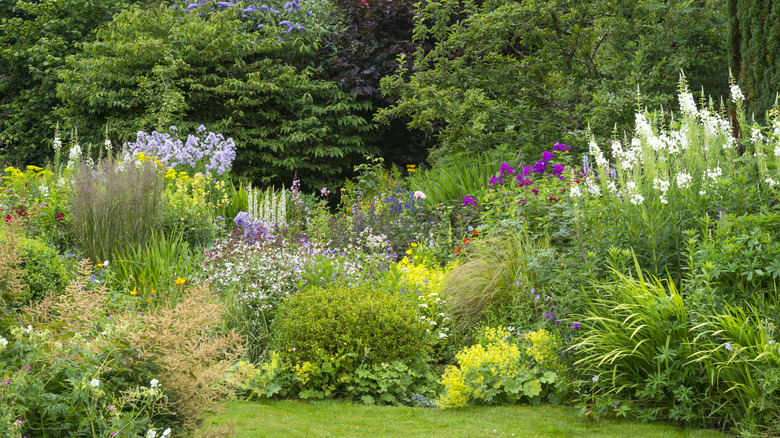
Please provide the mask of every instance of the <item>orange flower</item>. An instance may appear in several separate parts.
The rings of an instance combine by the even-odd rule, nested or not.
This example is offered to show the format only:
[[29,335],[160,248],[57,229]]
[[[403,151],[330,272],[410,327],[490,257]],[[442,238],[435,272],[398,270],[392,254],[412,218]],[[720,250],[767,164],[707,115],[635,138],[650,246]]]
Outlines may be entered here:
[[467,244],[471,242],[472,241],[466,238],[464,238],[463,241],[464,244]]
[[456,246],[454,249],[455,254],[456,253],[459,253],[461,250],[461,248]]

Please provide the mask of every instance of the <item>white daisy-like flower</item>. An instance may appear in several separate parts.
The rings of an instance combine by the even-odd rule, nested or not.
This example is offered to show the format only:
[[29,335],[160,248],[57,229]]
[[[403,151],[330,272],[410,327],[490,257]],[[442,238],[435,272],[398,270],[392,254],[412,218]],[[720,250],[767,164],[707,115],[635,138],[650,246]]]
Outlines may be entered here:
[[100,381],[97,379],[92,379],[91,382],[91,386],[94,387],[98,387],[100,385]]

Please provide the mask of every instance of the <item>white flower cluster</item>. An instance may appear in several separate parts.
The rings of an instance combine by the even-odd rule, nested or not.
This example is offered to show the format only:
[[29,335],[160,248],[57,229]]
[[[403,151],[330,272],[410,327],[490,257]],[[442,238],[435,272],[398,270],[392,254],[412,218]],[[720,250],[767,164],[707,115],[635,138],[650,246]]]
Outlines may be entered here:
[[668,199],[665,197],[670,187],[670,182],[667,180],[656,178],[653,182],[654,189],[661,191],[661,195],[659,197],[661,204],[668,204]]
[[68,168],[72,168],[76,164],[79,162],[83,154],[82,149],[79,144],[74,144],[76,145],[72,146],[69,152],[69,158],[67,166]]
[[600,187],[596,184],[594,178],[587,178],[585,184],[585,188],[588,193],[592,196],[593,196],[597,197],[601,195],[601,191]]
[[720,178],[721,177],[723,173],[721,168],[720,167],[716,167],[713,169],[707,169],[707,174],[708,178],[712,180],[716,180]]
[[678,94],[679,103],[682,113],[685,114],[696,116],[698,113],[693,95],[688,92]]
[[764,137],[759,128],[757,127],[753,127],[751,131],[751,139],[752,143],[756,144],[762,141],[763,141]]
[[774,187],[778,185],[778,182],[774,180],[770,177],[766,177],[765,181],[770,187]]
[[735,84],[730,87],[731,97],[732,102],[736,103],[745,100],[745,98],[739,86]]
[[609,163],[605,158],[601,150],[597,144],[592,140],[589,144],[589,153],[594,156],[595,159],[598,166],[602,168],[607,168]]
[[692,176],[689,174],[682,172],[681,172],[677,174],[676,178],[677,186],[682,189],[685,189],[690,188],[692,181]]
[[570,190],[570,194],[572,198],[577,198],[582,197],[582,193],[578,185],[574,185]]

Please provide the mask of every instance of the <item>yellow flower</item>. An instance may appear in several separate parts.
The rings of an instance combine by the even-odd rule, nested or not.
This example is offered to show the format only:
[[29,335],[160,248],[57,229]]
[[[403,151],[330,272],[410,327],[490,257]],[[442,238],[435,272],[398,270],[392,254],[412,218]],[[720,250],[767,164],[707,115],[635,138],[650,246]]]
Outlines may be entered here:
[[183,278],[180,277],[176,279],[175,282],[178,285],[183,285],[185,284],[187,280]]
[[132,295],[137,295],[137,288],[135,288],[129,293]]
[[95,266],[98,268],[102,268],[105,266],[101,263],[99,263]]
[[412,242],[411,245],[413,247],[417,247],[417,246],[416,242]]
[[413,254],[412,253],[412,250],[407,250],[405,253],[409,255]]

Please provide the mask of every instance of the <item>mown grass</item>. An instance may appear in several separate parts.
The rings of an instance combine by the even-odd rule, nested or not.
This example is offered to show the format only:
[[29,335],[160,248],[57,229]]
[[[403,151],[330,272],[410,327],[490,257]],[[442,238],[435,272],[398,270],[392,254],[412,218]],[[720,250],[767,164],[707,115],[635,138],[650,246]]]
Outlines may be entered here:
[[235,438],[264,437],[459,437],[630,437],[634,438],[649,437],[723,437],[727,435],[713,431],[683,429],[669,424],[657,423],[645,424],[633,421],[612,419],[596,421],[589,421],[578,415],[578,408],[545,405],[539,406],[517,406],[473,407],[451,410],[398,407],[379,407],[336,401],[305,402],[301,401],[263,401],[257,402],[233,401],[219,414],[206,420],[206,424],[226,424],[234,421],[238,433]]

